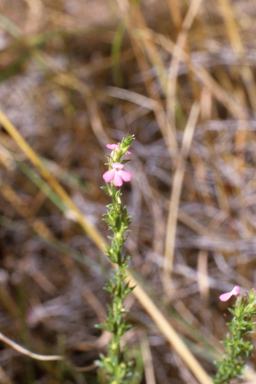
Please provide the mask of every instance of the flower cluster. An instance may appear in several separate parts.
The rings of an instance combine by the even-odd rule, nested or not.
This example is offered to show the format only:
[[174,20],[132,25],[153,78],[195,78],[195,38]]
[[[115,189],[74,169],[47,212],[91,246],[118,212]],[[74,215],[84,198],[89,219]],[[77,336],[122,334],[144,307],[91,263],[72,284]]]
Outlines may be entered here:
[[[120,144],[107,144],[106,147],[112,150],[111,154],[110,155],[111,162],[109,163],[109,167],[110,169],[103,174],[103,178],[106,183],[111,183],[109,182],[113,181],[114,186],[118,187],[122,186],[123,182],[123,181],[128,182],[130,181],[132,176],[130,172],[123,170],[124,166],[125,165],[121,162],[120,164],[120,160],[123,155],[131,155],[131,152],[126,149],[129,145],[128,146],[124,139]],[[133,139],[132,135],[130,137]]]
[[[120,145],[118,144],[107,144],[106,147],[110,149],[112,149],[111,156],[110,154],[111,158],[114,154],[115,149],[116,150],[120,150]],[[127,155],[131,155],[131,152],[130,151],[126,151],[125,155],[126,154]]]

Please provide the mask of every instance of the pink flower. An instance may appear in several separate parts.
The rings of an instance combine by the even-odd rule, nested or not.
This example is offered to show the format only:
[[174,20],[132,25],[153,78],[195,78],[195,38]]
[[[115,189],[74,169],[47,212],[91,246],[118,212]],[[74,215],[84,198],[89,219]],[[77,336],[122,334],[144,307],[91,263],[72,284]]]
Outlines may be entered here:
[[113,180],[114,185],[119,187],[120,186],[123,184],[123,181],[127,182],[130,181],[132,176],[131,173],[123,170],[124,165],[117,162],[115,163],[111,163],[112,169],[108,171],[107,171],[103,174],[103,178],[105,182],[110,182]]
[[117,144],[107,144],[106,147],[113,150],[118,149],[121,147]]
[[[107,144],[106,147],[112,150],[111,155],[112,157],[114,153],[114,152],[116,149],[120,149],[120,148],[119,144]],[[131,155],[131,153],[132,152],[128,151],[124,154],[127,155]]]
[[220,295],[219,298],[222,301],[228,301],[231,297],[231,296],[235,295],[233,296],[238,296],[239,292],[240,292],[240,288],[239,286],[235,286],[232,290],[233,291],[227,292],[225,293]]

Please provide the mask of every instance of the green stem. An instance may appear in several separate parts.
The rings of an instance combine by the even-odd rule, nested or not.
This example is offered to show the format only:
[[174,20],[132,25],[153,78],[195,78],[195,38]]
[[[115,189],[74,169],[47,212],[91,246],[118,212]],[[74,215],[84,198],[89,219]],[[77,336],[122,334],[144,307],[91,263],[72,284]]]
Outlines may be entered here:
[[[122,254],[122,248],[126,238],[123,234],[128,231],[128,227],[131,218],[128,217],[126,207],[123,207],[121,200],[121,192],[115,188],[113,182],[102,188],[112,199],[112,203],[108,205],[108,211],[105,215],[105,220],[108,224],[110,229],[113,233],[111,240],[111,246],[105,246],[107,255],[112,262],[116,264],[116,269],[114,272],[114,277],[106,284],[105,288],[112,296],[112,304],[109,308],[108,315],[104,325],[96,326],[101,329],[106,330],[112,333],[112,339],[108,346],[107,355],[100,355],[100,360],[96,361],[97,365],[105,370],[108,383],[113,384],[128,384],[131,380],[132,372],[131,370],[132,362],[127,363],[123,361],[123,352],[120,345],[122,336],[132,327],[125,321],[125,316],[127,312],[123,304],[125,297],[133,290],[124,282],[127,276],[125,271],[128,265],[129,258],[126,253]],[[120,150],[115,150],[113,157],[108,159],[109,169],[111,169],[111,163],[115,162],[119,162],[128,149],[130,144],[133,140],[133,136],[129,136],[120,143]]]

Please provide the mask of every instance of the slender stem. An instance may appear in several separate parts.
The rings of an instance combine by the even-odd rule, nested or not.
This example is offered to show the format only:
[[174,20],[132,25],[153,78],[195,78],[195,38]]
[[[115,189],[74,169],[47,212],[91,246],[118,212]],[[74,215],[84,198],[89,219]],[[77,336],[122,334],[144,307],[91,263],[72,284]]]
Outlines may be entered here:
[[[108,211],[105,215],[104,219],[108,224],[109,228],[113,233],[110,246],[105,246],[107,255],[111,261],[117,265],[113,278],[106,284],[105,289],[112,294],[112,305],[108,307],[108,317],[103,325],[98,325],[97,327],[108,331],[112,333],[112,339],[108,346],[107,355],[100,355],[100,360],[95,363],[105,370],[107,379],[110,384],[129,384],[132,373],[131,368],[132,362],[124,362],[123,352],[121,349],[121,338],[131,327],[124,318],[128,311],[125,308],[123,302],[125,298],[132,289],[124,282],[127,276],[125,271],[128,265],[129,256],[122,252],[122,248],[127,236],[123,234],[128,231],[128,227],[131,218],[128,217],[126,207],[122,205],[120,189],[114,187],[121,184],[114,184],[115,181],[108,181],[112,180],[113,172],[121,172],[116,176],[125,175],[126,180],[128,172],[122,170],[123,166],[120,158],[128,151],[129,146],[133,139],[133,136],[128,136],[115,147],[119,147],[113,151],[108,161],[109,169],[103,176],[107,182],[106,187],[102,187],[105,191],[112,199],[112,203],[108,205]],[[115,166],[120,170],[116,171]]]

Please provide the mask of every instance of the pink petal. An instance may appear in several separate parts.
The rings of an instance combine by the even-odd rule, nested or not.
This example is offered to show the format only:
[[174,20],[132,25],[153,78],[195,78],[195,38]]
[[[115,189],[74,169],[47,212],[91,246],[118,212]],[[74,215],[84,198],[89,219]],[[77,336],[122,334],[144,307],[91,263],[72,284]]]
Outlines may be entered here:
[[239,286],[235,286],[232,290],[233,291],[227,292],[219,296],[219,299],[222,301],[228,301],[233,295],[236,296],[238,295],[240,291],[240,287]]
[[113,170],[106,171],[103,175],[103,178],[105,182],[111,182],[112,180],[115,176],[115,171],[116,173],[115,169],[111,169]]
[[125,182],[129,182],[131,180],[132,176],[130,172],[122,170],[121,169],[118,173]]
[[219,296],[219,300],[222,301],[228,301],[232,295],[232,292],[229,292],[222,294]]
[[111,163],[111,166],[117,171],[121,170],[124,166],[123,164],[117,162],[115,163]]
[[127,155],[131,155],[131,153],[132,152],[128,151],[124,154]]
[[116,170],[114,179],[113,181],[114,185],[120,187],[118,186],[122,186],[123,182],[121,176],[119,175],[119,171],[118,173]]
[[235,286],[232,291],[233,291],[233,295],[237,296],[239,294],[240,290],[240,286]]
[[112,150],[119,149],[119,145],[117,144],[107,144],[106,147]]

